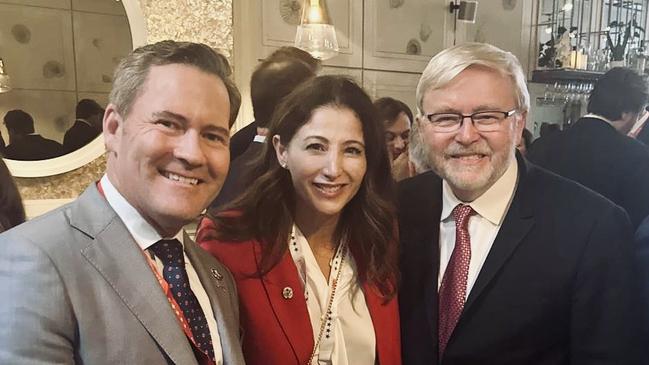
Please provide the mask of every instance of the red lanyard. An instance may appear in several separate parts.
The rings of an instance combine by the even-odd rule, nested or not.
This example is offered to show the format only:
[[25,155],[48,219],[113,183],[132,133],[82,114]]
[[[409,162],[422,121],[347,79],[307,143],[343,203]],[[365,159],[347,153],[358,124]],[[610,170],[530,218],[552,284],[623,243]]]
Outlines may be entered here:
[[[189,326],[180,306],[179,306],[169,288],[169,284],[165,281],[158,271],[155,263],[145,251],[141,250],[142,253],[166,296],[169,303],[178,321],[180,326],[185,334],[189,339],[194,347],[195,350],[206,356],[204,360],[210,361],[207,364],[214,364],[207,353],[202,351],[199,349]],[[101,195],[105,197],[100,180],[97,183],[97,188]]]

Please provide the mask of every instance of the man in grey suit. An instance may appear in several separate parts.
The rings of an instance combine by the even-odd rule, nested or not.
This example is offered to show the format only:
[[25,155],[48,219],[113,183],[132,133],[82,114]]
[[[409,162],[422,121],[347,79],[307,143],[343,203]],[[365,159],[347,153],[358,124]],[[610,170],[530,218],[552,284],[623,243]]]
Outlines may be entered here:
[[0,235],[0,352],[0,364],[244,364],[240,343],[237,294],[231,275],[224,266],[196,246],[182,231],[182,227],[196,218],[220,190],[229,166],[229,128],[236,116],[241,97],[230,79],[230,68],[225,58],[203,44],[164,41],[136,49],[120,63],[115,73],[113,88],[103,121],[103,134],[107,151],[107,173],[73,202]]

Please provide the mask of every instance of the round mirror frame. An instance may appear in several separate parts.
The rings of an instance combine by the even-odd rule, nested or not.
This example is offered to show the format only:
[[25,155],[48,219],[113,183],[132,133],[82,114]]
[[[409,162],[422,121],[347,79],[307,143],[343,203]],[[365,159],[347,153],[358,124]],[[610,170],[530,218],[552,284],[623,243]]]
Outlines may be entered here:
[[[91,162],[101,156],[105,151],[103,136],[101,134],[87,145],[77,150],[62,156],[50,159],[37,161],[24,161],[4,159],[4,161],[14,177],[42,177],[60,174],[74,170]],[[134,49],[145,44],[147,39],[146,24],[138,0],[121,0],[125,9],[131,33],[133,47]]]

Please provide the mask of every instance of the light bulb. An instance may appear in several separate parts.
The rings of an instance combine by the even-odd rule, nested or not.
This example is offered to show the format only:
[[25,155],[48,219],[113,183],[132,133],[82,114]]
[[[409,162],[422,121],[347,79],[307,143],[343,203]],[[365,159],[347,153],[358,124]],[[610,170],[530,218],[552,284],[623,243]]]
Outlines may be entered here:
[[300,24],[297,28],[295,42],[295,46],[309,53],[314,57],[323,60],[331,58],[337,55],[339,50],[336,36],[336,32],[334,27],[329,19],[327,8],[324,0],[305,0],[305,2]]

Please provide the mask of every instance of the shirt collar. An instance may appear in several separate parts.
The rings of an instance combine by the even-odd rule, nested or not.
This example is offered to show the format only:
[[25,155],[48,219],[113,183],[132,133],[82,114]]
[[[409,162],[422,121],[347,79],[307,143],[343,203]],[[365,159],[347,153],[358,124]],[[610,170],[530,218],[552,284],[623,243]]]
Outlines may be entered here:
[[253,140],[255,142],[264,143],[266,139],[266,136],[260,135],[256,135]]
[[609,124],[611,124],[613,122],[608,119],[600,115],[589,113],[585,115],[584,114],[583,118],[589,118],[598,119],[606,122]]
[[[510,163],[504,174],[483,194],[469,204],[477,214],[486,219],[493,224],[497,226],[501,224],[508,209],[516,187],[518,175],[518,165],[515,157]],[[442,208],[441,221],[448,221],[453,210],[458,204],[466,204],[455,196],[447,182],[444,179],[442,187],[442,200],[443,204]]]
[[[125,225],[127,229],[142,250],[145,250],[163,238],[140,214],[119,192],[110,181],[106,173],[101,179],[100,184],[107,201]],[[182,229],[172,238],[178,239],[183,245],[183,240]]]

